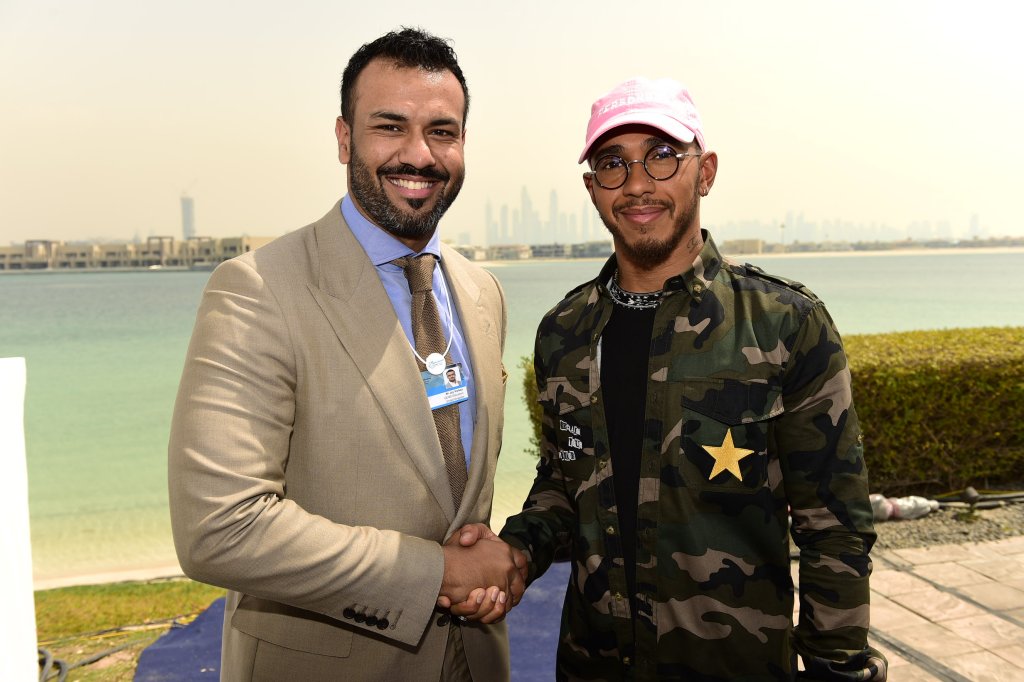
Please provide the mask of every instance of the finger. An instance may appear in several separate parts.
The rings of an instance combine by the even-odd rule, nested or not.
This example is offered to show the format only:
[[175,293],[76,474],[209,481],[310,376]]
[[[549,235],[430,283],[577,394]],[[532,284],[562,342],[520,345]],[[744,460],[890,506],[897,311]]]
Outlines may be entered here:
[[524,579],[517,574],[512,582],[511,582],[509,590],[509,600],[512,606],[517,605],[521,600],[526,588]]
[[486,590],[483,588],[476,588],[470,592],[465,601],[454,604],[449,607],[449,609],[453,615],[468,616],[475,613],[481,608],[481,603],[486,599]]
[[447,609],[451,607],[451,600],[446,596],[442,596],[444,595],[438,597],[436,604],[439,607],[443,609]]
[[528,576],[528,561],[525,553],[517,549],[513,548],[513,560],[515,565],[519,572],[520,576],[523,579],[524,583]]
[[491,539],[497,537],[489,527],[481,523],[476,523],[463,526],[459,533],[459,541],[462,546],[470,546],[482,539]]
[[488,598],[482,606],[490,605],[489,609],[481,608],[478,612],[476,620],[483,624],[489,624],[497,622],[504,618],[507,611],[507,606],[504,593],[499,590],[495,587],[488,589]]
[[[486,590],[480,589],[479,599],[467,600],[466,605],[473,605],[473,611],[469,613],[462,613],[460,609],[459,615],[464,615],[468,621],[480,621],[492,613],[495,607],[495,603],[499,592],[498,588],[492,586]],[[474,595],[477,591],[478,590],[474,590]]]

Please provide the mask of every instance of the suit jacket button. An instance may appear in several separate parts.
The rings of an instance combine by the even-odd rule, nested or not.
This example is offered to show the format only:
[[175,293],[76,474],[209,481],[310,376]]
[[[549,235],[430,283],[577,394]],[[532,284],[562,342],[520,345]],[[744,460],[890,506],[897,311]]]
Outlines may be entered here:
[[365,613],[360,612],[362,613],[357,613],[354,618],[354,620],[358,623],[362,623],[366,620],[366,616]]
[[366,625],[370,627],[375,627],[378,621],[378,619],[374,616],[370,616],[366,618]]
[[437,626],[442,627],[449,625],[450,621],[450,617],[448,613],[444,613],[437,619],[436,624]]
[[347,619],[352,619],[356,616],[355,611],[352,607],[348,607],[343,610],[343,617]]
[[387,618],[382,618],[377,622],[376,627],[381,630],[384,630],[388,628],[390,624]]

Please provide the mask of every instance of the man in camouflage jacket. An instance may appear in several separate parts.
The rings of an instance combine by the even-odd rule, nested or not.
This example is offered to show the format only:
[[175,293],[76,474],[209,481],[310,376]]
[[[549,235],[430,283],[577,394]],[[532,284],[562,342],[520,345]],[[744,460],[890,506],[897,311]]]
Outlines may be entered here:
[[[852,401],[850,375],[841,340],[824,305],[802,285],[725,261],[699,221],[699,199],[708,194],[717,170],[717,154],[706,149],[700,120],[688,91],[673,80],[625,82],[594,104],[582,160],[592,164],[584,179],[593,201],[614,238],[615,252],[595,279],[573,290],[540,322],[535,351],[535,368],[544,418],[538,473],[522,513],[510,518],[499,536],[529,555],[528,583],[542,575],[559,553],[571,555],[571,576],[564,605],[557,657],[558,680],[885,680],[886,660],[868,645],[870,551],[874,536],[860,432]],[[790,566],[790,536],[799,550],[799,624],[793,627],[794,589]]]

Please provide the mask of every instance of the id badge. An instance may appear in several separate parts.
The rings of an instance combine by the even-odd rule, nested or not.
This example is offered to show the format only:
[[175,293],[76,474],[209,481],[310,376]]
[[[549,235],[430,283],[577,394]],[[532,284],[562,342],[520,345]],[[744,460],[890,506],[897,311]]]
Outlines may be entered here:
[[467,382],[460,364],[454,363],[446,366],[440,374],[433,374],[428,371],[420,372],[424,383],[429,404],[432,410],[466,401],[469,397]]

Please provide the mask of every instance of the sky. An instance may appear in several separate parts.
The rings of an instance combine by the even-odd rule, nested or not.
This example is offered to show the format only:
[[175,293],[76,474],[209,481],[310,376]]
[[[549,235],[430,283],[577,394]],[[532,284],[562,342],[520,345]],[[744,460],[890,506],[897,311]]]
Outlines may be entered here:
[[276,236],[316,220],[345,192],[345,168],[338,163],[334,129],[341,72],[354,49],[393,28],[416,25],[452,40],[472,92],[466,142],[467,179],[461,195],[442,222],[442,236],[465,233],[483,241],[485,205],[518,207],[524,186],[543,215],[554,189],[564,211],[588,211],[578,158],[592,101],[621,81],[637,75],[674,78],[688,85],[703,116],[707,146],[719,153],[719,175],[701,210],[703,223],[737,237],[743,224],[777,225],[793,218],[830,226],[829,238],[857,240],[883,225],[897,236],[1024,235],[1024,223],[1017,209],[1024,155],[1024,52],[1012,3],[870,0],[854,3],[825,0],[674,2],[420,2],[355,3],[313,0],[226,2],[212,0],[0,0],[0,245],[34,239],[119,240],[181,234],[180,195],[194,197],[197,232],[205,236]]

